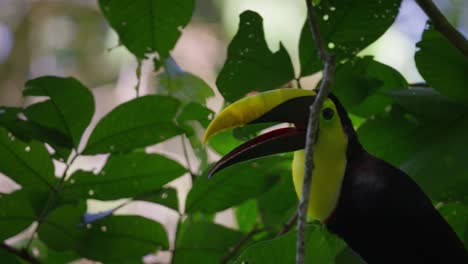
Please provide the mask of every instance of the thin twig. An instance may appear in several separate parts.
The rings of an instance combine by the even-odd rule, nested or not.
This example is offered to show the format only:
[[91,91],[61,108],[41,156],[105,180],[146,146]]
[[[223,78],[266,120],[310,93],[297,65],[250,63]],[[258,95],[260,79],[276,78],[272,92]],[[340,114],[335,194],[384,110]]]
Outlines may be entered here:
[[254,227],[252,230],[243,237],[232,247],[231,247],[228,251],[223,257],[221,261],[221,263],[226,263],[232,258],[236,255],[243,245],[249,241],[255,234],[265,231],[265,229],[261,228]]
[[305,154],[305,169],[302,189],[302,193],[298,209],[298,233],[296,245],[296,264],[305,264],[305,238],[306,230],[307,214],[311,189],[312,173],[314,168],[313,157],[313,147],[315,144],[316,136],[318,128],[318,119],[322,106],[330,91],[335,68],[335,62],[334,57],[327,52],[324,41],[321,36],[316,15],[311,0],[306,0],[308,15],[309,26],[316,46],[319,57],[324,64],[323,79],[320,85],[319,92],[310,108],[307,131]]
[[439,31],[442,34],[468,59],[468,42],[464,36],[458,31],[454,28],[442,13],[437,7],[431,0],[415,0],[421,8],[431,20],[433,24],[435,29]]
[[301,81],[301,77],[296,77],[298,78],[295,78],[297,85],[298,88],[301,89],[302,89]]
[[181,135],[181,139],[183,151],[184,156],[186,160],[187,166],[187,168],[189,172],[191,177],[192,183],[193,184],[195,180],[195,175],[192,170],[191,167],[190,161],[187,150],[186,146],[185,139],[184,135]]
[[15,255],[28,262],[29,263],[36,264],[40,264],[40,261],[27,252],[29,251],[24,249],[22,250],[17,249],[11,246],[4,243],[1,243],[0,246],[2,248],[14,255]]
[[137,97],[141,96],[140,95],[140,87],[142,71],[142,60],[138,60],[137,65],[136,72],[137,82],[135,86],[136,96]]
[[292,228],[294,227],[297,222],[298,215],[297,210],[292,217],[289,219],[287,223],[284,224],[282,229],[281,231],[277,233],[276,237],[278,237],[286,233]]
[[429,88],[430,86],[430,85],[424,82],[419,82],[417,83],[411,83],[407,85],[410,87],[414,87]]
[[29,249],[31,245],[35,235],[45,218],[48,214],[50,209],[54,203],[56,197],[60,191],[65,181],[65,179],[71,166],[76,159],[81,154],[76,150],[74,150],[74,156],[70,157],[66,164],[66,167],[60,178],[53,188],[49,193],[46,203],[42,210],[37,219],[37,225],[35,226],[31,236],[26,244],[25,249]]

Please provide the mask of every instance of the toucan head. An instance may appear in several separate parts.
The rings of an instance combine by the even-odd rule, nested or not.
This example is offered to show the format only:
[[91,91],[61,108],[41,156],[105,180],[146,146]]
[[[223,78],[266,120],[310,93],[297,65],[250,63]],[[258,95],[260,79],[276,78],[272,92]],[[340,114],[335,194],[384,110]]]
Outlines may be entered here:
[[[288,88],[290,89],[280,89],[259,93],[242,99],[226,107],[210,124],[205,133],[203,141],[205,142],[213,135],[224,130],[251,124],[266,123],[289,123],[291,126],[270,131],[246,142],[233,150],[216,163],[209,173],[209,177],[225,168],[241,162],[271,155],[304,149],[305,145],[310,105],[315,101],[316,91]],[[330,95],[326,100],[321,110],[319,121],[319,130],[317,142],[333,141],[337,134],[346,135],[346,138],[355,137],[355,133],[351,123],[343,107],[334,96]]]

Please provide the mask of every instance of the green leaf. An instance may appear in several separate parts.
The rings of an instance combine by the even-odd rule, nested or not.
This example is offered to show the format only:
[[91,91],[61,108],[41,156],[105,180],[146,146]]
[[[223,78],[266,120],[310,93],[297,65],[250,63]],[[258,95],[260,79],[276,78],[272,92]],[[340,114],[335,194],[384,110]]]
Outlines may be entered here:
[[388,93],[393,99],[397,103],[410,113],[415,116],[426,122],[432,121],[433,122],[443,122],[450,121],[459,117],[459,115],[466,111],[466,106],[457,102],[455,102],[449,98],[442,95],[438,92],[430,88],[414,88],[395,91],[389,91]]
[[[323,0],[315,7],[316,11],[320,30],[329,51],[334,53],[338,62],[352,57],[360,51],[379,38],[393,23],[399,10],[401,0],[369,1],[339,0]],[[306,76],[321,70],[323,65],[318,57],[314,42],[310,30],[309,25],[306,21],[301,34],[299,47],[301,70],[301,76]]]
[[8,130],[13,136],[18,138],[23,141],[28,142],[35,140],[48,143],[57,152],[53,155],[64,160],[68,157],[73,147],[73,143],[70,138],[55,129],[50,129],[28,120],[24,120],[18,117],[22,110],[20,108],[0,107],[0,125]]
[[468,207],[466,204],[458,203],[449,203],[443,205],[439,210],[439,211],[451,226],[457,234],[460,239],[464,240],[466,246],[468,242],[464,236],[468,231]]
[[[418,132],[422,132],[420,125],[414,116],[410,115],[399,106],[395,105],[391,108],[391,112],[379,115],[374,118],[367,119],[365,123],[361,125],[357,131],[359,136],[359,139],[362,144],[371,154],[381,158],[398,167],[404,160],[409,159],[412,154],[416,152],[422,142],[418,138]],[[417,141],[413,141],[413,139],[417,139]]]
[[208,97],[214,96],[214,93],[212,89],[205,81],[198,77],[181,69],[172,57],[169,57],[165,62],[165,72],[159,75],[159,84],[156,88],[157,94],[168,95],[172,96],[184,102],[195,102],[205,104]]
[[157,0],[141,0],[137,1],[131,0],[99,0],[99,6],[104,15],[112,27],[118,34],[121,42],[127,49],[140,59],[144,58],[146,54],[158,52],[159,59],[163,61],[169,55],[169,51],[173,48],[178,39],[181,34],[181,28],[187,25],[192,15],[194,8],[195,0],[175,0],[171,1]]
[[335,78],[332,88],[333,93],[340,99],[340,101],[350,113],[366,117],[379,113],[384,112],[385,108],[392,103],[392,98],[388,97],[385,91],[401,89],[406,89],[408,84],[402,75],[394,69],[386,65],[373,60],[369,55],[363,58],[354,58],[345,63],[338,66],[336,71]]
[[[271,240],[258,243],[244,250],[235,262],[240,264],[243,263],[295,263],[296,243],[297,231],[292,231],[282,236]],[[305,263],[328,263],[332,264],[338,252],[343,248],[344,244],[338,239],[321,227],[317,226],[309,225],[307,229],[306,240],[306,254]]]
[[121,215],[117,216],[113,215],[96,221],[91,224],[88,224],[83,237],[78,245],[77,250],[83,257],[107,263],[110,262],[125,262],[136,263],[141,262],[144,255],[155,252],[158,248],[163,249],[169,249],[168,237],[164,228],[160,223],[138,216],[127,216]]
[[6,248],[0,247],[0,259],[1,259],[3,263],[14,264],[22,264],[25,262],[20,261],[18,257],[5,249]]
[[99,121],[92,133],[85,149],[83,153],[87,155],[94,154],[112,152],[125,152],[133,149],[158,143],[181,133],[181,131],[174,123],[175,116],[179,106],[179,102],[174,98],[165,96],[147,95],[122,104],[117,107]]
[[253,124],[246,126],[234,128],[232,131],[233,136],[237,139],[243,141],[251,140],[252,139],[257,136],[261,133],[261,131],[274,125],[276,124],[274,123],[261,123],[257,124]]
[[191,213],[199,211],[205,213],[214,213],[239,204],[268,190],[277,183],[279,177],[278,166],[286,159],[277,156],[257,160],[252,162],[247,162],[234,166],[225,169],[210,179],[205,176],[199,177],[195,182],[187,197],[186,206],[186,212]]
[[177,118],[177,122],[183,129],[187,138],[188,139],[196,157],[200,160],[200,171],[204,170],[208,165],[208,155],[206,147],[202,144],[201,140],[201,136],[204,130],[209,124],[215,113],[203,105],[196,103],[191,102],[185,105],[182,109]]
[[239,230],[246,233],[250,231],[254,228],[257,223],[258,213],[258,208],[256,200],[252,199],[250,199],[233,209],[236,217],[237,223],[239,227]]
[[39,238],[49,247],[58,251],[66,251],[75,250],[81,242],[84,235],[85,229],[83,221],[82,221],[85,210],[83,207],[79,206],[65,205],[54,210],[47,216],[38,229]]
[[415,61],[419,72],[428,84],[441,93],[457,101],[468,102],[468,92],[466,84],[468,83],[468,61],[464,55],[459,50],[452,46],[450,42],[430,25],[424,32],[421,41],[416,44],[419,49],[415,55]]
[[189,121],[198,121],[202,127],[206,128],[207,127],[214,116],[214,112],[208,108],[198,103],[191,102],[191,103],[186,104],[182,109],[180,114],[178,115],[177,119],[178,123],[183,124]]
[[24,110],[25,116],[30,120],[45,127],[57,130],[68,137],[72,141],[74,146],[78,148],[82,134],[90,122],[94,113],[94,100],[90,91],[77,80],[73,78],[66,78],[51,76],[46,76],[31,80],[26,83],[26,88],[22,94],[26,96],[46,96],[50,99],[40,103],[34,104]]
[[21,190],[15,192],[11,194],[2,194],[0,197],[0,240],[2,241],[17,234],[25,229],[32,224],[35,219],[35,214],[25,194],[25,191]]
[[[361,142],[371,154],[375,155],[399,167],[415,179],[428,195],[435,201],[462,201],[468,199],[466,191],[468,170],[464,157],[468,156],[468,151],[465,147],[468,143],[468,117],[467,119],[468,109],[456,113],[444,111],[447,109],[439,109],[448,119],[437,122],[426,122],[393,106],[392,111],[388,114],[368,121],[359,128],[358,133]],[[430,109],[433,105],[424,105],[419,101],[420,110]],[[412,101],[418,101],[416,95]]]
[[[76,252],[72,251],[61,251],[61,252],[53,250],[50,248],[48,248],[46,244],[37,238],[33,238],[30,246],[28,249],[29,254],[33,256],[37,255],[38,260],[42,263],[68,263],[72,262],[81,258]],[[19,247],[25,247],[29,241],[29,238],[27,238],[16,245]]]
[[364,263],[362,259],[348,246],[346,246],[342,251],[338,253],[335,259],[335,264],[362,264]]
[[55,179],[54,176],[54,167],[51,159],[44,145],[36,141],[32,141],[28,144],[20,141],[2,128],[0,128],[0,171],[9,177],[10,177],[26,189],[38,189],[46,191],[53,188]]
[[220,155],[225,155],[235,148],[241,144],[242,144],[242,141],[233,136],[233,130],[225,130],[227,131],[222,131],[212,136],[208,142],[209,146]]
[[235,245],[237,241],[239,241],[243,235],[242,233],[216,224],[202,221],[198,221],[194,222],[189,219],[179,225],[178,229],[172,264],[195,263],[202,263],[206,264],[213,263],[220,263],[224,255],[228,252],[229,248]]
[[179,209],[177,193],[176,189],[170,187],[166,187],[156,191],[143,194],[141,197],[137,197],[136,200],[140,200],[154,203],[158,204],[163,205],[176,211],[180,210]]
[[260,15],[252,11],[245,11],[240,16],[239,30],[229,45],[227,53],[227,59],[219,74],[216,82],[218,89],[226,101],[231,102],[238,100],[250,92],[255,91],[264,91],[276,88],[286,83],[294,78],[294,70],[289,55],[283,45],[280,43],[279,51],[274,53],[270,51],[264,38],[263,23]]
[[85,197],[102,200],[110,200],[141,195],[152,191],[159,190],[162,186],[184,174],[187,170],[178,163],[164,156],[156,154],[148,154],[139,152],[122,155],[116,155],[110,156],[106,164],[100,173],[96,176],[94,173],[80,170],[74,173],[66,183],[61,194],[62,198],[66,200],[79,200]]
[[282,227],[294,214],[297,209],[298,199],[294,189],[292,178],[291,165],[290,163],[282,169],[281,176],[277,184],[268,191],[258,197],[258,205],[263,222],[265,226],[278,226]]
[[15,107],[11,107],[1,106],[0,109],[0,125],[3,125],[3,123],[9,121],[17,119],[17,116],[20,112],[21,114],[21,108]]

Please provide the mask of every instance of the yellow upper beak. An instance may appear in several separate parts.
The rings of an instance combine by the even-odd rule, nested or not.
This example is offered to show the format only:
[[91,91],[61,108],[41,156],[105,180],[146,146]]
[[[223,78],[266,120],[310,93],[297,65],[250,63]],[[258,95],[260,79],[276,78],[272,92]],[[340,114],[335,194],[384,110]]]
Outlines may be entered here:
[[287,88],[283,89],[278,89],[261,93],[244,98],[230,105],[218,114],[215,119],[211,122],[206,131],[202,142],[205,143],[210,137],[219,132],[228,129],[242,126],[254,121],[284,102],[297,97],[310,96],[315,96],[317,92],[308,90]]

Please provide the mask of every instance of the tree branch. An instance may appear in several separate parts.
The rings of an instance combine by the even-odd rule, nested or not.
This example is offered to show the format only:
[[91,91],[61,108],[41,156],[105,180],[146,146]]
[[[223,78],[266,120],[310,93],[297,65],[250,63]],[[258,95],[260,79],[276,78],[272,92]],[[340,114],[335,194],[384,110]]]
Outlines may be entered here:
[[252,230],[243,237],[232,247],[229,250],[223,257],[221,261],[221,263],[228,263],[228,261],[236,255],[243,245],[251,239],[255,234],[265,231],[265,229],[261,228],[254,227]]
[[452,26],[443,14],[431,0],[415,0],[421,8],[431,20],[436,30],[437,30],[442,34],[468,59],[468,42],[464,36]]
[[4,243],[1,243],[0,246],[2,248],[14,255],[15,255],[28,262],[29,263],[36,264],[40,264],[40,261],[29,254],[26,249],[20,250],[10,246]]
[[140,95],[140,86],[142,74],[142,66],[143,60],[138,59],[137,64],[136,72],[137,82],[135,86],[136,95],[137,99]]
[[312,174],[314,168],[313,157],[313,147],[315,144],[318,127],[318,121],[320,112],[324,102],[330,91],[333,80],[335,67],[335,57],[328,53],[325,47],[325,42],[321,36],[316,15],[311,0],[306,0],[308,15],[308,20],[311,33],[313,37],[318,54],[324,65],[323,77],[318,94],[310,108],[307,131],[305,154],[305,169],[302,189],[302,193],[298,209],[298,233],[296,245],[296,264],[305,264],[305,242],[307,215],[310,194],[311,190]]
[[297,222],[298,214],[296,210],[296,213],[292,216],[291,217],[288,221],[288,222],[284,224],[282,230],[275,236],[278,237],[288,232]]

